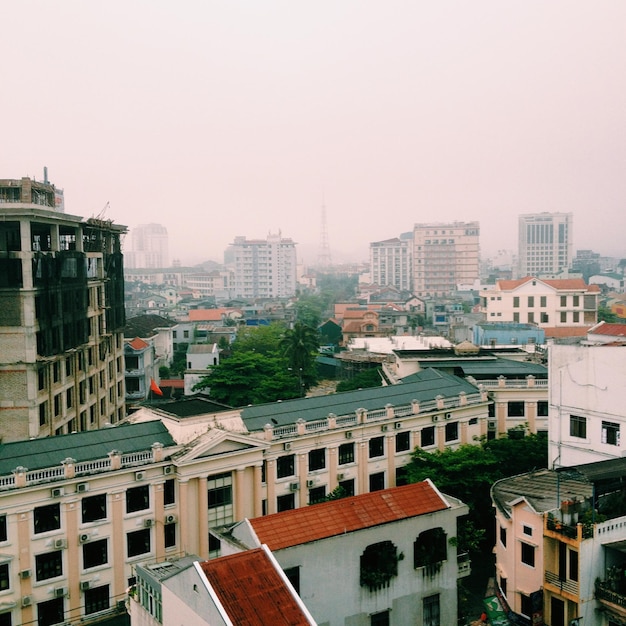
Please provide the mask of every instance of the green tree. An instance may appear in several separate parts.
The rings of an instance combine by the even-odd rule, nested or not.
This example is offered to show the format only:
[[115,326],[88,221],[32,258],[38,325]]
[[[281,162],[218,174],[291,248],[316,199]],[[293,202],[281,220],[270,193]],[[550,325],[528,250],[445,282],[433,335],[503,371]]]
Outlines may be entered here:
[[253,352],[257,354],[270,355],[277,355],[280,351],[280,344],[285,332],[285,328],[282,324],[274,323],[267,326],[250,327],[244,326],[239,329],[235,340],[232,345],[233,353]]
[[298,382],[302,389],[302,394],[316,381],[315,360],[319,346],[319,337],[316,330],[297,321],[292,328],[286,330],[280,342],[280,347],[283,355],[286,359],[289,367],[293,373],[298,378]]
[[339,382],[336,388],[337,392],[349,391],[358,389],[362,389],[382,386],[381,372],[381,368],[377,367],[366,370],[359,373],[349,380]]
[[610,308],[605,306],[599,306],[597,315],[598,321],[604,321],[608,323],[621,323],[622,321],[616,314],[612,312]]

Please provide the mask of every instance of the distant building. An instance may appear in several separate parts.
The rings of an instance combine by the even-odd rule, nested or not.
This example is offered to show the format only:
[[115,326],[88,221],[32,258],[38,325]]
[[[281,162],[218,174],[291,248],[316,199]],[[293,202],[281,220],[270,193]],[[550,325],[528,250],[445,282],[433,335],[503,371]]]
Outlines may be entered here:
[[525,214],[519,216],[518,251],[519,276],[541,276],[546,274],[553,275],[568,269],[572,263],[572,239],[573,217],[572,213],[549,213],[545,212],[537,214]]
[[395,238],[386,240],[370,243],[370,279],[373,284],[380,286],[392,286],[399,290],[406,291],[412,289],[412,241],[408,239]]
[[0,180],[0,396],[0,436],[5,442],[97,428],[125,417],[122,330],[125,322],[123,264],[120,241],[127,228],[107,221],[69,215],[58,210],[56,188],[52,185],[24,178],[20,180]]
[[168,233],[166,228],[160,224],[151,223],[137,226],[130,231],[130,249],[125,251],[126,264],[131,268],[165,268],[169,267]]
[[231,290],[233,297],[246,299],[261,298],[285,298],[294,296],[296,292],[296,277],[297,273],[296,252],[296,245],[292,239],[284,238],[280,233],[276,235],[270,233],[265,240],[249,240],[242,236],[235,237],[234,241],[229,247],[228,255],[234,258],[234,283]]
[[413,235],[413,290],[416,296],[447,296],[456,290],[458,284],[472,284],[479,279],[479,221],[471,222],[415,224]]

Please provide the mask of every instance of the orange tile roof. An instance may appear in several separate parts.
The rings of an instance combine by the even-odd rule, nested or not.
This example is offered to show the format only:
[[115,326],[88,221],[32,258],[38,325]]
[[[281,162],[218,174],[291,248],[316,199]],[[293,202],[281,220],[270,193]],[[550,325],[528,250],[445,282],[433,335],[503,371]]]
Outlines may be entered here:
[[239,626],[263,626],[270,624],[277,626],[287,625],[292,626],[308,625],[312,623],[307,617],[291,591],[264,550],[259,548],[199,563],[231,621]]
[[589,330],[590,334],[611,336],[622,337],[626,336],[626,324],[614,323],[603,323]]
[[159,381],[159,385],[162,389],[164,387],[173,388],[177,388],[184,389],[184,380],[180,379],[162,379]]
[[251,519],[250,522],[260,542],[267,545],[272,551],[319,540],[445,509],[449,506],[430,481],[423,481],[418,483],[364,494],[347,498],[325,502],[301,508]]
[[150,346],[149,345],[149,344],[137,336],[136,338],[129,342],[128,341],[128,345],[135,350],[143,350]]
[[497,288],[502,291],[511,291],[532,280],[537,280],[557,290],[584,290],[588,292],[600,292],[599,285],[587,285],[582,278],[568,279],[542,279],[528,276],[523,278],[515,280],[497,280]]
[[189,312],[189,321],[221,321],[222,319],[223,309],[190,309]]
[[584,326],[580,327],[547,327],[543,328],[546,338],[555,338],[578,337],[585,337],[587,334],[590,328],[589,326]]

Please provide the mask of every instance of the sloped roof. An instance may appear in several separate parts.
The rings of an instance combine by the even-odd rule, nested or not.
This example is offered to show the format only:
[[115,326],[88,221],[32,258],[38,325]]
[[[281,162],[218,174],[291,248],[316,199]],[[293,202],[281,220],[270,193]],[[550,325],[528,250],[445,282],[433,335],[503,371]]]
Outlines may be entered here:
[[[530,375],[542,378],[548,378],[548,368],[540,364],[496,357],[492,358],[480,357],[476,359],[465,358],[434,360],[429,360],[425,363],[430,367],[440,369],[450,369],[461,370],[465,376],[496,378],[501,375],[508,377],[524,377]],[[403,379],[404,382],[411,381],[416,374],[411,374]]]
[[600,322],[599,324],[588,330],[589,334],[598,335],[602,335],[620,337],[626,337],[626,323],[622,324],[618,323],[612,323]]
[[416,374],[410,382],[402,382],[395,385],[357,390],[259,405],[250,406],[243,408],[241,416],[249,432],[262,430],[266,424],[279,425],[293,424],[300,418],[309,421],[327,418],[329,413],[337,415],[346,415],[355,413],[357,409],[362,408],[369,410],[383,409],[388,403],[397,406],[409,405],[413,399],[422,402],[433,401],[438,394],[447,397],[456,397],[462,392],[469,394],[479,393],[477,388],[463,379],[448,373],[428,368]]
[[204,396],[193,396],[176,401],[157,405],[159,411],[167,414],[181,418],[188,417],[193,417],[232,410],[232,407],[216,402]]
[[203,562],[200,566],[233,624],[240,626],[264,626],[268,624],[275,626],[295,626],[315,624],[308,617],[272,561],[262,547]]
[[580,290],[592,292],[599,292],[599,287],[596,285],[588,285],[582,278],[566,279],[542,279],[530,276],[515,280],[498,280],[497,283],[498,288],[503,291],[511,291],[533,280],[535,280],[551,287],[556,290]]
[[250,523],[259,541],[267,546],[273,551],[324,539],[442,510],[450,506],[429,480],[421,482],[331,501],[251,519]]
[[585,337],[587,334],[590,328],[589,326],[580,326],[568,327],[565,326],[561,327],[545,327],[543,328],[546,338],[556,338],[579,337]]
[[188,311],[189,319],[191,321],[222,321],[224,309],[192,309]]
[[139,337],[135,337],[132,341],[127,342],[127,345],[131,347],[134,350],[138,351],[143,350],[149,347],[149,344],[140,338]]
[[150,314],[136,316],[128,319],[124,328],[124,335],[126,338],[133,337],[142,337],[146,338],[151,337],[156,334],[156,329],[161,328],[166,328],[176,326],[177,322],[158,315]]
[[9,475],[18,465],[33,470],[60,465],[63,460],[70,457],[80,462],[106,458],[111,451],[117,450],[124,454],[149,450],[154,443],[158,442],[167,447],[176,446],[175,442],[165,426],[159,421],[152,421],[144,423],[129,424],[89,431],[17,442],[12,442],[0,445],[0,475]]

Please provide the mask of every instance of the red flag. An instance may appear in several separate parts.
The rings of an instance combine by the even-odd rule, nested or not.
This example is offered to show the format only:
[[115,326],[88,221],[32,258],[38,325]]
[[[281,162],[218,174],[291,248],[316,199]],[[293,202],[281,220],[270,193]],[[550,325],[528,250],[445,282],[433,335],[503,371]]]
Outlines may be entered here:
[[163,393],[156,382],[152,377],[151,379],[150,390],[154,393],[160,396],[163,396]]

